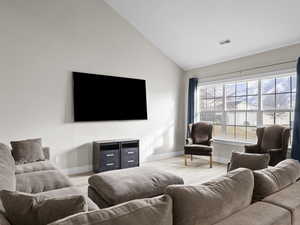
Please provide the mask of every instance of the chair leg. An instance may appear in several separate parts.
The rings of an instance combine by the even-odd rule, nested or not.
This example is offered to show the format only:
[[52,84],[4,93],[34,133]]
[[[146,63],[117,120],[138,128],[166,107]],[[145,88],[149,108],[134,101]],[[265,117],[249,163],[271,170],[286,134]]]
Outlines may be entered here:
[[210,168],[212,168],[212,155],[210,155]]
[[185,154],[184,156],[185,160],[184,158],[185,162],[185,166],[187,166],[187,155]]

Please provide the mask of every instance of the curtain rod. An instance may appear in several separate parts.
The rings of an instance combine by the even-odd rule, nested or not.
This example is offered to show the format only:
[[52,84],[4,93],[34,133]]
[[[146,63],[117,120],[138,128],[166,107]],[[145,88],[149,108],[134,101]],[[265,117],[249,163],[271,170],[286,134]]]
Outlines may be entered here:
[[289,60],[291,61],[287,61],[271,64],[262,66],[252,67],[254,68],[249,68],[241,70],[229,72],[219,74],[213,75],[216,76],[220,76],[236,73],[241,73],[247,71],[252,71],[252,70],[264,68],[274,66],[290,63],[297,62],[297,60]]

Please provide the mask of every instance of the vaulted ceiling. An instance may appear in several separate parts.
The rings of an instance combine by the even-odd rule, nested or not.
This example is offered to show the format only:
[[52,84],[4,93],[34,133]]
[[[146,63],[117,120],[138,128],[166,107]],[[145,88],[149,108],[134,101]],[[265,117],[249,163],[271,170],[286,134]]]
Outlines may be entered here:
[[[130,23],[151,42],[165,54],[182,68],[186,70],[229,60],[293,44],[300,42],[300,30],[299,26],[300,16],[300,0],[104,0]],[[230,38],[231,43],[224,45],[220,45],[219,42]]]

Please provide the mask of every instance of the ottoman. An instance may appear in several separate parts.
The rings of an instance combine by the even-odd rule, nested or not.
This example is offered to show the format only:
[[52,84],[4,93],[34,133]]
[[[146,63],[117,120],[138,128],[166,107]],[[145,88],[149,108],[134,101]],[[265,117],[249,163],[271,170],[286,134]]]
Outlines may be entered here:
[[184,182],[182,178],[174,174],[153,168],[143,167],[132,168],[105,172],[93,175],[89,179],[88,196],[101,208],[105,208],[135,199],[148,198],[160,195],[162,195],[168,185],[179,184],[183,184]]

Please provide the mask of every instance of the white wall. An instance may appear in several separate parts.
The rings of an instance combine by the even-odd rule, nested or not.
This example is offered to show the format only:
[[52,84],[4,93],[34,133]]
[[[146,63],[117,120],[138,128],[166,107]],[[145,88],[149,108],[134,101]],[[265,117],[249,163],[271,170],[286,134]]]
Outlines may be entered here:
[[[198,77],[200,82],[206,83],[207,82],[216,82],[222,80],[227,80],[248,78],[252,76],[256,76],[257,74],[283,70],[294,69],[296,68],[296,61],[300,54],[300,44],[290,46],[281,48],[280,48],[262,53],[233,60],[208,66],[187,71],[185,78],[185,85],[187,90],[188,82],[189,77]],[[244,144],[240,143],[224,142],[214,142],[214,160],[221,162],[228,162],[230,159],[232,151],[244,151]],[[252,69],[250,68],[263,67],[258,69]],[[282,62],[292,61],[294,62],[284,63]],[[279,65],[267,66],[272,64],[277,64]],[[185,105],[187,105],[187,96],[186,98]],[[187,95],[186,91],[185,93],[186,97]],[[225,75],[221,75],[225,73]]]
[[[0,11],[0,106],[0,142],[8,143],[13,140],[37,137],[42,137],[44,145],[51,147],[52,158],[61,168],[66,169],[70,172],[83,171],[91,168],[92,158],[91,142],[95,140],[119,138],[139,138],[141,143],[141,156],[142,160],[148,159],[158,154],[168,156],[183,150],[184,130],[184,120],[183,71],[175,64],[166,57],[104,2],[100,0],[53,0],[49,1],[31,0],[1,0]],[[146,79],[147,83],[148,114],[149,120],[137,121],[74,123],[72,107],[72,88],[71,71],[79,71],[91,73],[123,76]]]

